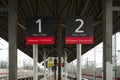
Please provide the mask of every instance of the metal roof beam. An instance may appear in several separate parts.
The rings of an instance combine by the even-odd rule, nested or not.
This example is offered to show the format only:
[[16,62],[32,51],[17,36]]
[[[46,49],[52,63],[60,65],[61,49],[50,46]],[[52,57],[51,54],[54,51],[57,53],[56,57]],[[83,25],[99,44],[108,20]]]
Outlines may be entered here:
[[7,7],[8,6],[6,2],[4,1],[6,0],[2,0],[2,3]]
[[69,6],[70,6],[68,10],[69,10],[67,14],[69,14],[66,16],[70,16],[72,12],[72,9],[74,5],[73,6],[74,1],[73,3],[74,0],[71,0]]
[[19,8],[21,15],[22,13],[23,18],[25,18],[25,13],[24,15],[23,9]]
[[26,0],[29,8],[32,15],[33,16],[34,15],[33,10],[32,8],[29,0]]
[[64,6],[60,12],[59,15],[60,16],[66,7],[70,1],[68,0],[67,0]]
[[[21,27],[22,29],[26,30],[26,29],[23,25],[18,22],[17,25]],[[0,8],[0,10],[4,10],[8,12],[8,8]],[[3,0],[4,5],[7,7],[8,6],[6,2]]]
[[120,7],[113,7],[113,11],[120,11]]
[[22,24],[18,23],[16,24],[22,28],[22,29],[26,30],[26,29]]
[[3,12],[8,12],[8,8],[0,7],[0,11]]
[[41,0],[38,0],[39,10],[40,16],[44,15],[43,14],[43,11],[42,4]]
[[44,2],[51,12],[54,17],[55,15],[55,14],[48,4],[46,0],[43,0]]
[[87,1],[85,5],[82,10],[81,14],[79,15],[82,16],[84,14],[87,9],[89,4],[91,1],[92,0],[87,0]]
[[[8,12],[8,8],[0,8],[0,11],[4,12]],[[20,11],[24,18],[24,16],[25,16],[22,9],[20,7],[19,9]],[[7,7],[8,6],[6,2],[3,0],[3,4]],[[20,6],[20,5],[19,4],[19,6]]]
[[17,7],[18,5],[18,10],[21,12],[18,14],[22,14],[23,18],[25,18],[25,12],[24,14],[23,10],[21,6],[22,0],[19,0]]

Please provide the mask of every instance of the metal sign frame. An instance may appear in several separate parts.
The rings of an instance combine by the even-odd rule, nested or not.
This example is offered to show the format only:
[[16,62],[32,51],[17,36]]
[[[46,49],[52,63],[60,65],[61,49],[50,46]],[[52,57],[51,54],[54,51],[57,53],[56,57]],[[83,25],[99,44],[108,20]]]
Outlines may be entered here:
[[49,16],[45,17],[29,17],[26,19],[27,25],[27,31],[26,40],[26,44],[54,44],[54,29],[53,25],[54,27],[53,22],[53,18]]
[[92,44],[93,42],[93,35],[92,31],[93,33],[92,29],[93,31],[92,26],[92,18],[90,17],[68,17],[66,20],[66,27],[67,25],[66,30],[66,34],[65,43],[68,44]]

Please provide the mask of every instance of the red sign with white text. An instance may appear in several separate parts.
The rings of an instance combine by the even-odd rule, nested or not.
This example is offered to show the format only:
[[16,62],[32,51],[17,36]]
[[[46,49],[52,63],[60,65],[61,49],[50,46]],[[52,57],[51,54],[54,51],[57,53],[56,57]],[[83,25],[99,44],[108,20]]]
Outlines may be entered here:
[[26,40],[26,44],[54,44],[54,37],[27,37]]
[[93,37],[66,37],[66,44],[93,44]]

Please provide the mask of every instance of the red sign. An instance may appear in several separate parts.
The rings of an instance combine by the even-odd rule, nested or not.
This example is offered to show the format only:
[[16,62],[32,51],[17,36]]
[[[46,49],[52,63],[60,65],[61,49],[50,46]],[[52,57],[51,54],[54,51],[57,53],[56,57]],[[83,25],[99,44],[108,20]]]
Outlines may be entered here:
[[66,42],[64,43],[69,44],[93,44],[93,37],[66,37]]
[[58,62],[57,65],[58,66],[64,67],[64,62],[59,64]]
[[92,19],[89,17],[68,17],[66,21],[66,32],[65,43],[68,44],[93,44],[93,36],[92,29],[93,31],[92,26]]
[[26,44],[54,44],[54,37],[27,37],[26,40]]
[[61,66],[64,67],[64,63],[61,63]]

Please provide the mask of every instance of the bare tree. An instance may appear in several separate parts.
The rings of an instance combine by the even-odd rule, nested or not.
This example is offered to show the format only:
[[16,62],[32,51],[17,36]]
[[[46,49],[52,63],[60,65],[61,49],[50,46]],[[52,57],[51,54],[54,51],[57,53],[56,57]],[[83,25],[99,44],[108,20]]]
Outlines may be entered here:
[[0,61],[0,68],[5,68],[5,70],[8,66],[8,63],[5,61]]

